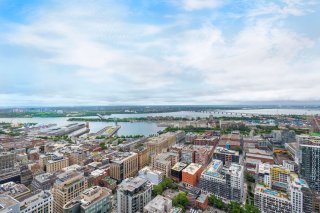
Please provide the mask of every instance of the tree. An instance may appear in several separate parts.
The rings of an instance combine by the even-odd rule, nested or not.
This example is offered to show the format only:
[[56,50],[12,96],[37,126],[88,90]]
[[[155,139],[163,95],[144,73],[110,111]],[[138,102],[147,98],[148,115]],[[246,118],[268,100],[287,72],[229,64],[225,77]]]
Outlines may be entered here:
[[183,209],[184,212],[186,208],[189,203],[186,193],[182,192],[181,191],[178,195],[173,198],[172,202],[173,206],[178,207]]
[[163,193],[163,189],[161,185],[155,185],[153,188],[152,192],[154,196],[159,195],[161,195]]
[[260,210],[256,207],[252,205],[248,204],[246,204],[244,208],[245,212],[248,213],[260,213]]
[[106,143],[101,143],[98,145],[102,148],[100,149],[104,149],[103,150],[107,148],[105,144]]
[[247,182],[249,182],[254,183],[255,181],[254,176],[253,178],[253,174],[252,176],[249,172],[245,172],[245,178]]

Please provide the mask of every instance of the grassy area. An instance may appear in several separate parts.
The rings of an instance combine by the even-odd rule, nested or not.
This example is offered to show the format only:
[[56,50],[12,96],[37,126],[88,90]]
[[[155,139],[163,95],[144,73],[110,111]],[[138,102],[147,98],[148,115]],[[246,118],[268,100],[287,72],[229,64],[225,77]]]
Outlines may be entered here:
[[314,132],[309,134],[312,136],[316,136],[320,137],[320,133],[316,133]]

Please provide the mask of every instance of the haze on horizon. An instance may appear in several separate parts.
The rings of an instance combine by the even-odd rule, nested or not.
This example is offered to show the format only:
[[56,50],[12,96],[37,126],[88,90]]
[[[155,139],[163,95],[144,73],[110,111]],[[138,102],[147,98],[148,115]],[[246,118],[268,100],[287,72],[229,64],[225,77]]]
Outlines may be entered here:
[[259,103],[320,103],[320,21],[320,2],[316,0],[185,0],[102,0],[93,1],[79,0],[62,1],[54,0],[42,1],[38,0],[20,1],[0,0],[0,106],[61,106],[92,105],[135,105],[190,104],[199,105]]

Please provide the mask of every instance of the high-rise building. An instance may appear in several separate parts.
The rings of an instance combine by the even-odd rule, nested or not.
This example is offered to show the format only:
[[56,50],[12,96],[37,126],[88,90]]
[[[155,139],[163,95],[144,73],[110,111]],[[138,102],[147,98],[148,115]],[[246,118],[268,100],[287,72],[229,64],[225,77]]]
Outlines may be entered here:
[[298,137],[299,151],[299,167],[300,171],[299,172],[302,178],[306,180],[310,188],[315,191],[320,192],[320,137],[307,137],[300,136],[302,137]]
[[135,176],[137,174],[138,170],[138,154],[133,152],[120,152],[114,155],[113,156],[110,165],[110,176],[118,181],[122,181],[124,179]]
[[306,182],[302,179],[295,177],[290,183],[288,188],[289,196],[291,201],[292,211],[294,213],[298,213],[305,212],[303,213],[313,212],[313,205],[312,207],[313,201],[313,196],[311,191]]
[[63,213],[63,206],[68,202],[78,197],[88,186],[88,185],[87,181],[82,172],[79,172],[74,170],[70,170],[58,175],[57,174],[57,179],[54,184],[53,187],[52,191],[54,199],[54,212],[57,213]]
[[86,213],[96,212],[103,213],[111,213],[112,209],[112,192],[110,189],[103,187],[98,186],[94,186],[85,190],[81,193],[79,197],[71,201],[64,205],[63,210],[64,208],[64,213],[73,213],[77,212]]
[[118,186],[117,193],[117,212],[120,213],[128,213],[143,212],[143,208],[151,201],[152,190],[151,183],[147,180],[140,177],[136,177],[134,178],[130,178],[126,179]]
[[272,190],[261,185],[257,184],[255,188],[254,197],[254,204],[261,212],[274,213],[279,213],[277,212],[286,213],[292,213],[292,209],[291,202],[289,198],[287,193],[280,192],[278,191]]
[[232,201],[241,202],[243,201],[244,185],[244,169],[241,165],[233,163],[228,167],[224,167],[221,160],[214,159],[209,165],[205,168],[200,177],[199,186],[204,192],[211,193],[220,198],[227,201]]

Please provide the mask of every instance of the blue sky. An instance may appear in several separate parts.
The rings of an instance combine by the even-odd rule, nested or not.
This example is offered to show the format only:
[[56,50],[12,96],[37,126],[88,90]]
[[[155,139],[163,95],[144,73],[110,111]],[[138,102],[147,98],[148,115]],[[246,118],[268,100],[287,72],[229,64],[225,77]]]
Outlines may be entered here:
[[231,104],[257,102],[319,102],[320,78],[320,2],[316,0],[147,0],[82,0],[76,1],[0,0],[0,106],[25,106],[92,105],[151,104]]

